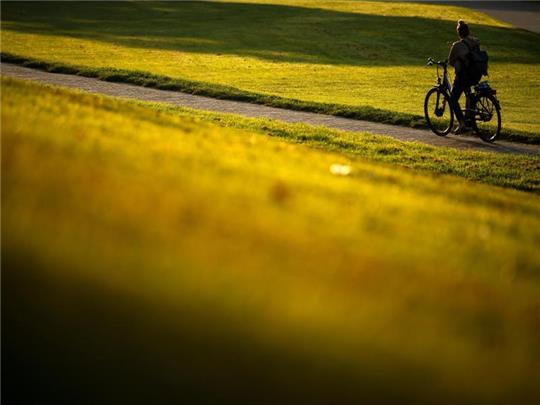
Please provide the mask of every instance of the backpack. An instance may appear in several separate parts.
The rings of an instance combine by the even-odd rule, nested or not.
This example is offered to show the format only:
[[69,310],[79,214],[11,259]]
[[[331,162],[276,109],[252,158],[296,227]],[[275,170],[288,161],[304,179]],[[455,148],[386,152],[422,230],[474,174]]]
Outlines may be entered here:
[[487,52],[481,50],[478,44],[471,46],[466,40],[462,40],[469,50],[467,57],[466,69],[465,70],[467,76],[473,84],[477,84],[480,80],[482,76],[488,75],[488,56]]

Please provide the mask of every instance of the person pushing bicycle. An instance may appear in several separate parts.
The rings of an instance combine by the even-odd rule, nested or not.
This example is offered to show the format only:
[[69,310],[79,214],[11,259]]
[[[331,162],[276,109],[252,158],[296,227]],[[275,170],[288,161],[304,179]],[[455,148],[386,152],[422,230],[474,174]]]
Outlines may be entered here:
[[474,49],[480,46],[480,41],[476,38],[470,35],[469,26],[463,20],[459,20],[456,29],[458,35],[460,40],[453,43],[448,58],[448,64],[455,68],[455,78],[451,93],[450,102],[454,111],[458,124],[457,128],[454,131],[455,134],[461,134],[472,130],[466,124],[464,115],[459,104],[459,100],[464,91],[467,97],[470,92],[470,87],[478,83],[477,79],[470,74],[468,54]]
[[[497,91],[489,85],[488,80],[480,81],[482,77],[488,75],[488,55],[486,51],[481,49],[479,40],[469,35],[469,28],[464,21],[458,20],[457,30],[460,40],[452,44],[448,60],[440,61],[435,61],[432,57],[428,58],[427,66],[437,66],[437,83],[428,91],[424,100],[424,111],[426,122],[431,130],[437,135],[445,136],[453,130],[454,119],[459,123],[454,132],[460,134],[472,130],[486,142],[493,142],[501,132],[501,107],[496,95]],[[463,112],[459,105],[459,98],[465,92],[467,100],[466,108]],[[455,70],[455,78],[453,87],[450,83],[450,77],[448,73],[448,66],[453,66]],[[473,85],[475,90],[470,90]]]

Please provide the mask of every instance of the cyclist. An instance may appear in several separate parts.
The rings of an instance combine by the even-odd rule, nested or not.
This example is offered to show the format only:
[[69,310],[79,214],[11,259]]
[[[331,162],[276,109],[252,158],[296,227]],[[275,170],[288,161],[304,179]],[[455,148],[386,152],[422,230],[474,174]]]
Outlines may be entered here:
[[455,78],[452,89],[450,101],[459,125],[453,132],[460,135],[471,130],[466,125],[465,119],[459,104],[459,99],[464,92],[468,95],[471,86],[475,84],[473,79],[468,74],[467,70],[468,66],[468,55],[471,50],[480,44],[477,38],[470,36],[469,28],[465,21],[459,19],[456,30],[460,40],[453,43],[448,58],[448,63],[455,68]]

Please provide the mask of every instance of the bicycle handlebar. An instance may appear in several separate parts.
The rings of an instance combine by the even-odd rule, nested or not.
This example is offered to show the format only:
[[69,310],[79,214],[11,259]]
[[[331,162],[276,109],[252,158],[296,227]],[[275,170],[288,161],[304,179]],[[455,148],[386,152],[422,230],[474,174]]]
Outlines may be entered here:
[[448,60],[440,61],[436,61],[432,58],[430,56],[427,61],[427,66],[431,66],[435,64],[441,66],[446,67],[448,62],[446,61]]

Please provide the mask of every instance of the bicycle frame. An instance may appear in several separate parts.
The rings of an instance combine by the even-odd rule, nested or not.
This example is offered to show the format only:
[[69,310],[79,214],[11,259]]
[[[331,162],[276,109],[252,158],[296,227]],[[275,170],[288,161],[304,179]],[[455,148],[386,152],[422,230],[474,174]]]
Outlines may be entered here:
[[[438,89],[436,103],[436,109],[435,114],[438,116],[442,116],[443,112],[446,107],[446,99],[444,98],[441,106],[440,101],[440,93],[446,93],[449,99],[452,89],[452,85],[448,73],[447,67],[447,63],[442,61],[436,62],[430,58],[428,60],[428,66],[436,64],[437,68],[437,85],[434,86],[434,88]],[[443,70],[442,75],[439,69],[441,66]],[[452,110],[452,105],[447,106]]]
[[[441,92],[445,92],[450,99],[453,87],[448,71],[448,66],[446,61],[435,62],[431,59],[429,64],[436,64],[437,68],[437,85],[433,88],[438,88]],[[473,104],[473,99],[474,95],[468,88],[464,92],[466,100],[466,107],[462,110],[465,115],[474,114],[474,110],[471,110],[469,106]],[[453,110],[452,104],[448,106]],[[439,105],[439,99],[437,99],[437,105]],[[442,69],[442,75],[440,70],[440,69]]]
[[437,86],[434,86],[439,88],[443,91],[447,92],[449,96],[452,90],[452,86],[450,78],[448,72],[447,66],[446,64],[442,64],[443,73],[442,74],[442,78],[441,75],[440,70],[441,64],[437,62]]

